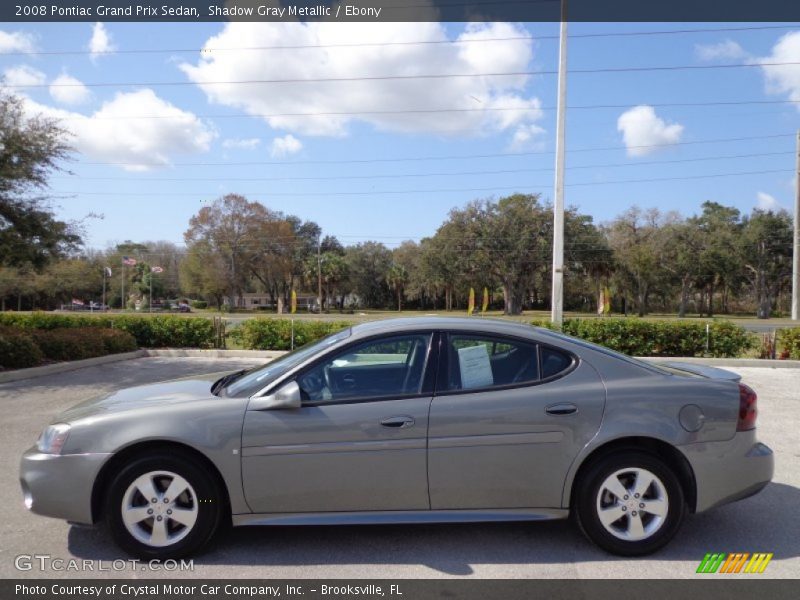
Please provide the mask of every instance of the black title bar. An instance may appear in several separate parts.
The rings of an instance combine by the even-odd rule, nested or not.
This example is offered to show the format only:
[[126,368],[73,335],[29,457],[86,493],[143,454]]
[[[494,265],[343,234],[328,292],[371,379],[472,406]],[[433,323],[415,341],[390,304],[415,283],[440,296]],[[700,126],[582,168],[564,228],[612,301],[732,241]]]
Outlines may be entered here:
[[286,0],[158,0],[148,1],[114,0],[3,0],[0,4],[0,20],[8,22],[92,22],[96,21],[173,22],[252,21],[292,22],[313,20],[336,22],[462,22],[484,21],[549,22],[560,21],[563,8],[570,22],[790,22],[800,20],[800,2],[792,0],[562,0],[567,4],[563,7],[560,0]]

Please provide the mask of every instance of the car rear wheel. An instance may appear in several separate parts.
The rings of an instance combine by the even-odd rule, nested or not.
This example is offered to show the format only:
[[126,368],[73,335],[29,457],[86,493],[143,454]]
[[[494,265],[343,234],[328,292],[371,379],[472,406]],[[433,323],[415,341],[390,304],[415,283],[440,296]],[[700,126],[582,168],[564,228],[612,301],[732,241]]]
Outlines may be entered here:
[[608,552],[625,556],[635,556],[649,554],[664,546],[678,531],[686,512],[685,499],[680,481],[670,468],[656,456],[644,452],[628,451],[607,456],[590,465],[577,483],[574,502],[575,514],[580,528],[591,541]]
[[112,481],[106,498],[105,515],[112,536],[117,544],[128,553],[143,559],[156,559],[177,558],[195,553],[208,543],[220,525],[222,511],[220,490],[214,478],[188,457],[157,454],[138,458],[126,465]]

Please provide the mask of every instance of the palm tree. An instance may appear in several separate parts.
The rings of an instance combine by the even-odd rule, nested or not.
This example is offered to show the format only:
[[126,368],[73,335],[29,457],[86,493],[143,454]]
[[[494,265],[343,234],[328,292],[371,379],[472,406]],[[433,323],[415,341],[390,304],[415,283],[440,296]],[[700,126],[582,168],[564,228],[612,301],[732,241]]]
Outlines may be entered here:
[[402,311],[402,303],[403,291],[408,279],[408,273],[404,267],[394,261],[390,267],[387,276],[387,281],[391,287],[395,290],[397,297],[398,312]]

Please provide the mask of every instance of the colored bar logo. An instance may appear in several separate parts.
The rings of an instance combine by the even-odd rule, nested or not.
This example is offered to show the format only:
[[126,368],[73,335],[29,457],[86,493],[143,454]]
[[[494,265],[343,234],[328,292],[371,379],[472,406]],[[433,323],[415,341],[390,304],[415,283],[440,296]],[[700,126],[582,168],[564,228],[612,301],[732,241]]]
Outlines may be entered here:
[[707,553],[702,560],[695,573],[703,573],[734,574],[743,573],[750,574],[763,573],[773,556],[773,553]]

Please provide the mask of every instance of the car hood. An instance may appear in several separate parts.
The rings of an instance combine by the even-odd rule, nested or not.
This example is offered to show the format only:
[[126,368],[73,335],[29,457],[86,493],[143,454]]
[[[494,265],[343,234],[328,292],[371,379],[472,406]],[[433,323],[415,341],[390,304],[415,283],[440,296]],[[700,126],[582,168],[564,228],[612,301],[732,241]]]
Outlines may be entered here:
[[95,397],[73,407],[62,413],[58,418],[57,422],[72,422],[85,418],[113,412],[127,411],[144,408],[156,405],[163,406],[192,402],[201,402],[205,400],[219,400],[217,396],[212,395],[210,390],[212,383],[225,373],[216,373],[201,376],[127,388]]

